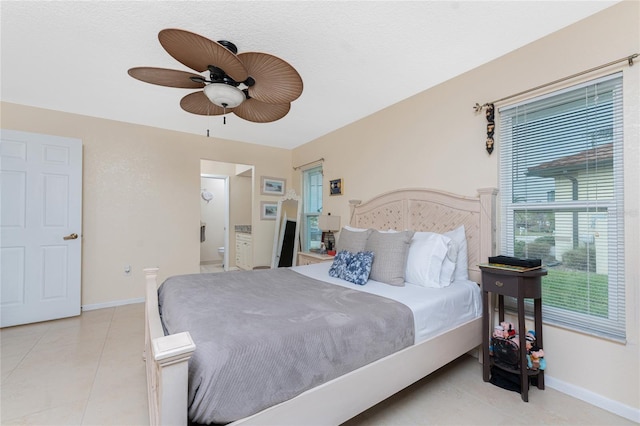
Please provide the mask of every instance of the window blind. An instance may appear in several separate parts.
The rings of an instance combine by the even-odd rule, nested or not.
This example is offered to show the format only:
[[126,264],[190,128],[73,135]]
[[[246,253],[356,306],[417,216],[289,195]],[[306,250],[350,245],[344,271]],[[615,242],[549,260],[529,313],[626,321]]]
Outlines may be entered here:
[[543,295],[543,321],[617,340],[625,340],[623,189],[623,121],[621,72],[611,75],[499,109],[499,134],[501,147],[500,168],[500,181],[502,212],[501,246],[503,253],[520,257],[541,258],[549,274],[542,279]]

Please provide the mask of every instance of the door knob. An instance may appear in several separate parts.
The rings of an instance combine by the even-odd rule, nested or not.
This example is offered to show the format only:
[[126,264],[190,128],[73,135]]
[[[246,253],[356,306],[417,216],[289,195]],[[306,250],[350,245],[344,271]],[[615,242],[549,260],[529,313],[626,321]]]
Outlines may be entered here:
[[78,234],[74,233],[71,234],[63,237],[63,240],[73,240],[78,238]]

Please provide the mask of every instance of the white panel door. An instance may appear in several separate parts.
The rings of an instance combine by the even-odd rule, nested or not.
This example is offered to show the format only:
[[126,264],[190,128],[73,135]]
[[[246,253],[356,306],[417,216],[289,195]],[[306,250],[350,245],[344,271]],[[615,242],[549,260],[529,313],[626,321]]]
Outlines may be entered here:
[[0,140],[0,242],[0,327],[9,326],[80,315],[81,265],[82,145],[80,140],[2,129]]

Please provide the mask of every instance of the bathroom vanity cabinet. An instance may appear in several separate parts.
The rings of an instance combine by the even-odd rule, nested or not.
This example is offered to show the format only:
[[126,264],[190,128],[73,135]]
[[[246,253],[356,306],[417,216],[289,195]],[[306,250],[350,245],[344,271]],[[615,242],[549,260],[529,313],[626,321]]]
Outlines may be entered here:
[[246,270],[250,270],[253,268],[252,249],[252,238],[251,234],[247,233],[236,233],[236,265],[239,269]]

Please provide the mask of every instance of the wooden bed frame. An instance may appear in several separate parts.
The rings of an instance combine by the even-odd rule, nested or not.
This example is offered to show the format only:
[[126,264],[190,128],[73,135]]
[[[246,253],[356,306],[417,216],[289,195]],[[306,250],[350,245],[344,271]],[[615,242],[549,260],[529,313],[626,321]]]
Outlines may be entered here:
[[[252,416],[236,421],[231,425],[338,425],[364,411],[480,345],[482,341],[481,317],[448,331],[395,353],[305,392],[289,400],[264,410]],[[495,202],[497,190],[493,188],[478,189],[478,197],[465,197],[439,191],[420,189],[406,189],[385,193],[359,205],[351,205],[351,226],[384,229],[444,232],[464,224],[467,238],[469,274],[471,280],[480,282],[480,271],[477,265],[495,253]],[[146,268],[146,324],[145,349],[150,421],[150,425],[187,425],[188,361],[196,347],[188,332],[165,336],[158,311],[157,282],[157,268]]]

